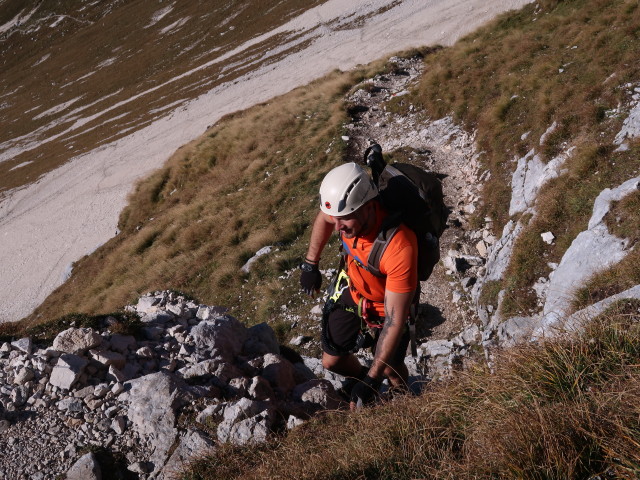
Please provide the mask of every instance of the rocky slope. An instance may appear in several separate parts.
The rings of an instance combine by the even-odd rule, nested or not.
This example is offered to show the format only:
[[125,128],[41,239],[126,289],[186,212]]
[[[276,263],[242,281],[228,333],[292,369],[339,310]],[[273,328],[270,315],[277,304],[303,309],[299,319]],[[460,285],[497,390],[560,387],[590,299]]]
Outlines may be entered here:
[[[3,406],[1,478],[53,478],[68,471],[69,478],[99,478],[98,458],[111,457],[116,467],[138,478],[169,478],[189,457],[222,441],[242,444],[261,441],[272,431],[286,431],[317,411],[340,407],[340,379],[322,370],[318,359],[301,357],[278,344],[271,328],[264,324],[248,328],[224,313],[222,308],[199,305],[166,291],[144,296],[130,310],[139,315],[142,326],[138,337],[116,333],[118,320],[108,318],[99,329],[84,329],[71,325],[49,345],[35,345],[28,339],[2,344],[0,400]],[[420,73],[420,60],[392,58],[389,73],[364,81],[347,99],[355,106],[353,122],[348,126],[350,149],[362,152],[370,139],[378,141],[386,152],[410,146],[414,163],[446,175],[443,184],[452,213],[441,241],[443,259],[431,278],[422,285],[420,325],[421,340],[418,359],[407,358],[417,390],[421,381],[445,375],[466,362],[472,352],[483,351],[490,361],[492,349],[574,328],[618,298],[640,297],[638,286],[566,318],[567,298],[589,273],[625,255],[631,246],[609,234],[601,219],[612,201],[640,188],[640,178],[634,178],[598,196],[588,230],[579,235],[549,278],[539,280],[540,312],[529,317],[501,318],[496,308],[479,305],[482,284],[501,276],[509,261],[514,240],[523,227],[511,221],[501,234],[494,232],[489,218],[481,229],[472,228],[468,220],[479,202],[478,187],[488,174],[482,168],[472,135],[447,118],[426,122],[416,113],[400,116],[393,113],[388,101],[400,101]],[[545,180],[562,173],[562,161],[572,152],[569,147],[555,159],[542,167],[532,151],[518,161],[513,178],[513,211],[535,211],[536,194]],[[636,98],[618,144],[624,149],[625,139],[638,135]]]

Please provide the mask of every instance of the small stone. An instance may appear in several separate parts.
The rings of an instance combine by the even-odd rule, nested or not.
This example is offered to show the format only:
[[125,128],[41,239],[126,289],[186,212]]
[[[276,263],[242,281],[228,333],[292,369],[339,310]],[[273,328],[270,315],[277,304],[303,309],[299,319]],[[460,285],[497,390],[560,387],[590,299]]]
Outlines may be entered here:
[[30,368],[24,367],[19,370],[14,379],[14,384],[19,385],[23,385],[34,378],[35,376],[34,372]]
[[111,424],[111,428],[116,434],[121,435],[125,432],[126,427],[126,423],[124,417],[122,416],[118,416],[113,419],[113,420]]
[[111,392],[115,395],[117,396],[118,395],[124,391],[124,387],[123,383],[119,382],[116,382],[111,389]]
[[296,346],[300,346],[309,341],[311,337],[301,335],[292,339],[289,343],[292,345]]
[[544,242],[545,242],[548,244],[552,244],[555,238],[555,237],[552,232],[544,232],[546,233],[542,233],[541,236]]
[[11,343],[12,346],[17,349],[25,353],[30,354],[32,353],[32,349],[33,347],[31,338],[27,337],[20,339]]
[[463,296],[463,294],[462,293],[458,291],[454,291],[452,294],[452,302],[455,304],[459,303]]
[[475,246],[478,252],[482,257],[486,257],[487,255],[487,245],[484,240],[480,240]]

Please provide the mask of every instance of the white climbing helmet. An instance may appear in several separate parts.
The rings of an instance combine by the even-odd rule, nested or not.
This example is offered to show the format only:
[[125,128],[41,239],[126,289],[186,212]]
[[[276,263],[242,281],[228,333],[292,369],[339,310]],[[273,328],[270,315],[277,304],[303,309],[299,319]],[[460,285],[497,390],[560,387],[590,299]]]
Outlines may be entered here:
[[320,189],[320,207],[323,212],[331,216],[338,217],[344,216],[353,212],[378,195],[378,190],[371,178],[360,165],[350,162],[339,166],[330,171],[323,180]]

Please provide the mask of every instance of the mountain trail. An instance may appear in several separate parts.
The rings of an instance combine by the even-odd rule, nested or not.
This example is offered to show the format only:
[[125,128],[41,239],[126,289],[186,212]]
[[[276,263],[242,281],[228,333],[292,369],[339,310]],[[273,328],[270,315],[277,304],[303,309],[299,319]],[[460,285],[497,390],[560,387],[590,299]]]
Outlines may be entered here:
[[[406,59],[393,56],[389,62],[389,73],[365,80],[348,99],[352,107],[352,123],[348,125],[349,137],[349,157],[356,161],[362,161],[362,154],[372,141],[379,143],[385,153],[392,153],[401,148],[413,150],[409,161],[427,170],[444,175],[443,186],[446,204],[451,210],[447,227],[440,240],[441,260],[428,280],[421,285],[420,311],[417,327],[419,341],[434,340],[448,340],[469,326],[481,324],[466,294],[475,281],[475,270],[484,263],[475,245],[478,241],[479,234],[471,231],[467,217],[475,211],[475,204],[478,200],[477,182],[479,171],[478,154],[475,150],[474,136],[453,123],[452,119],[426,120],[410,105],[408,115],[395,113],[387,106],[390,100],[406,96],[422,74],[423,66],[421,58],[417,57]],[[450,251],[459,252],[469,260],[469,264],[457,270],[448,258]]]

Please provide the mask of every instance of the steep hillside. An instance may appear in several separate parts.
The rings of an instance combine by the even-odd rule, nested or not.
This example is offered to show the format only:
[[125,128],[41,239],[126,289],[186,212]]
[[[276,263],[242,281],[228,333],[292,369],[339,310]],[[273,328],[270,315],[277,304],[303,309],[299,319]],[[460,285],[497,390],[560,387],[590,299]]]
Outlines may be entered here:
[[[203,325],[199,302],[223,306],[248,326],[265,320],[273,327],[281,344],[298,337],[298,350],[309,358],[317,352],[317,311],[322,299],[309,300],[298,293],[297,270],[316,210],[318,184],[326,171],[345,160],[359,161],[363,146],[373,137],[381,142],[389,160],[405,160],[446,174],[444,185],[452,215],[443,239],[443,260],[423,289],[421,325],[426,341],[420,345],[418,363],[406,360],[421,379],[447,378],[424,384],[421,397],[398,398],[357,414],[327,413],[269,442],[247,448],[224,445],[191,466],[186,478],[636,478],[640,462],[638,412],[638,320],[640,289],[638,238],[640,175],[640,6],[631,0],[544,0],[502,17],[450,47],[415,50],[344,73],[338,71],[278,98],[224,118],[197,139],[178,150],[162,169],[138,184],[119,220],[120,234],[74,264],[72,275],[28,319],[17,325],[2,325],[2,333],[48,336],[63,326],[108,320],[73,316],[51,323],[66,312],[105,313],[132,302],[146,290],[176,289],[195,302],[171,292],[143,298],[138,304],[153,335],[155,321],[183,321],[189,328]],[[220,416],[229,424],[245,415],[228,399],[223,416],[217,399],[201,398],[213,414],[197,427],[214,432],[221,443]],[[178,299],[186,308],[171,306],[173,314],[158,315],[157,298]],[[168,342],[157,349],[182,361],[191,353]],[[337,259],[325,254],[321,264],[328,278]],[[245,372],[235,372],[234,386],[249,379]],[[250,399],[235,387],[233,402]],[[176,324],[168,335],[188,338]]]
[[199,135],[224,115],[279,96],[339,68],[346,70],[404,48],[437,42],[448,44],[506,9],[519,7],[531,0],[436,0],[428,2],[400,2],[395,0],[302,2],[295,0],[272,2],[230,0],[216,3],[198,1],[157,3],[141,1],[71,2],[28,2],[4,0],[0,3],[0,123],[0,232],[4,248],[0,250],[0,322],[16,320],[30,313],[53,289],[67,279],[73,262],[113,237],[117,230],[117,219],[135,182],[161,166],[172,152]]

